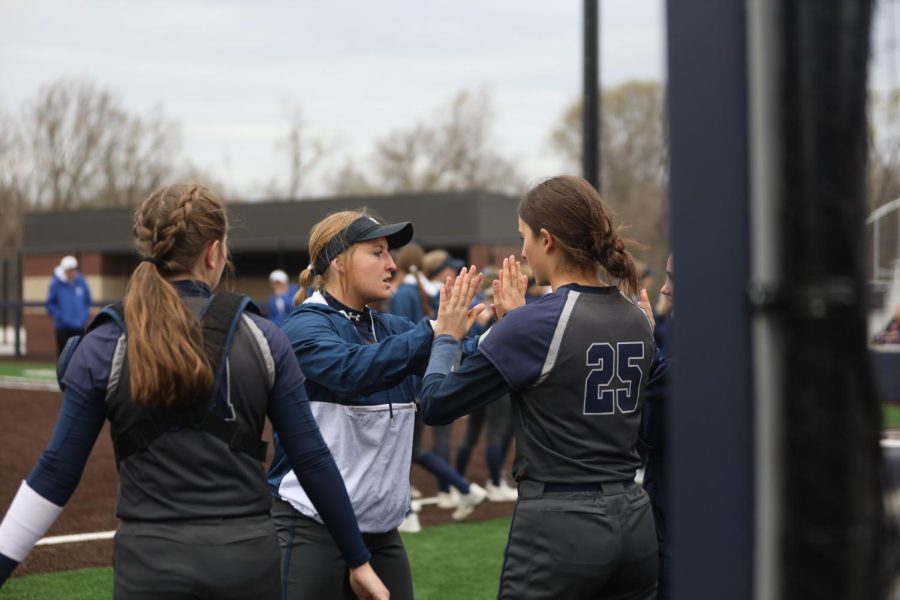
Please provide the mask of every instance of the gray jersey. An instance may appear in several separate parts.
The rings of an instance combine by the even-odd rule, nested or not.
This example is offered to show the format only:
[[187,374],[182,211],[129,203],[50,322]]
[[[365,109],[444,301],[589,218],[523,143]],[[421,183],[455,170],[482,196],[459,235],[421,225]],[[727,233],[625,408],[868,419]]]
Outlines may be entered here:
[[480,350],[497,368],[513,390],[514,424],[517,442],[514,478],[545,482],[602,483],[632,480],[640,463],[636,448],[643,392],[653,357],[654,343],[648,320],[639,308],[613,287],[598,288],[570,285],[512,312],[491,329],[480,345]]

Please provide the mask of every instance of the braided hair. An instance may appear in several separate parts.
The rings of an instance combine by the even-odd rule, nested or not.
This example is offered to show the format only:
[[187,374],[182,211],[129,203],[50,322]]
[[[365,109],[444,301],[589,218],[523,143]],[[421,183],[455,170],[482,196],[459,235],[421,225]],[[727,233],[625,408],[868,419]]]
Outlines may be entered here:
[[207,188],[196,184],[177,184],[157,190],[141,203],[135,211],[132,231],[135,246],[142,259],[129,281],[124,301],[129,363],[129,381],[132,400],[139,405],[172,407],[189,406],[196,398],[210,395],[213,385],[213,374],[203,347],[202,333],[198,319],[183,304],[176,290],[165,279],[189,274],[212,242],[224,240],[228,227],[227,215],[221,200]]
[[640,294],[640,277],[635,261],[627,247],[635,243],[620,236],[622,227],[614,227],[608,209],[592,185],[580,177],[564,175],[548,179],[538,184],[528,192],[519,204],[518,215],[537,235],[543,228],[552,234],[568,262],[577,266],[600,266],[611,276],[619,280],[619,286],[627,295],[634,296]]

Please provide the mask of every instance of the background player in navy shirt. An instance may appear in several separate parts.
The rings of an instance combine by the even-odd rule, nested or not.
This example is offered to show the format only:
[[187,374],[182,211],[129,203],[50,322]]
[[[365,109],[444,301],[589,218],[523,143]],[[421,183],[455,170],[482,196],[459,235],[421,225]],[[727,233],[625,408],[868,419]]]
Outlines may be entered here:
[[[285,335],[267,320],[244,310],[247,300],[235,295],[211,295],[228,263],[227,217],[220,199],[199,185],[174,185],[155,192],[137,209],[132,230],[141,261],[129,283],[123,307],[83,338],[63,374],[64,403],[49,445],[18,492],[0,527],[0,586],[54,522],[75,489],[105,418],[109,417],[120,479],[117,515],[121,521],[114,542],[115,598],[280,598],[278,539],[268,512],[271,502],[262,467],[266,449],[260,438],[266,417],[272,422],[288,461],[306,487],[352,570],[351,583],[360,598],[388,598],[388,593],[368,563],[370,555],[362,541],[342,479],[311,415],[301,373]],[[226,315],[227,338],[206,325],[236,300]],[[223,340],[221,348],[210,341]]]
[[[500,583],[499,598],[578,598],[653,599],[657,583],[657,544],[652,513],[646,493],[633,480],[640,461],[636,448],[641,415],[642,395],[653,357],[654,344],[647,296],[642,290],[642,308],[629,299],[638,293],[639,274],[594,188],[578,177],[562,176],[544,181],[528,192],[518,207],[519,230],[523,240],[522,258],[529,262],[538,283],[551,286],[553,292],[524,307],[525,280],[512,260],[507,260],[493,299],[499,322],[482,336],[478,349],[450,372],[468,324],[458,317],[444,335],[436,337],[424,380],[422,404],[425,423],[446,423],[509,392],[513,401],[516,453],[513,473],[519,484],[519,499],[512,522]],[[439,312],[464,300],[468,281],[461,277],[450,294],[443,290]]]

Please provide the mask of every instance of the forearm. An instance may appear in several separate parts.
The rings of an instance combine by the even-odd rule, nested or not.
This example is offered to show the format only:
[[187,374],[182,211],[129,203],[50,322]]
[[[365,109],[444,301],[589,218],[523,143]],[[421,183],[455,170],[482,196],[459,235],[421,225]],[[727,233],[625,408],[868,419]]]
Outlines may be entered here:
[[501,375],[485,357],[477,352],[465,359],[456,372],[450,372],[457,359],[460,345],[451,336],[439,336],[433,343],[431,356],[423,383],[421,403],[423,421],[430,425],[441,425],[446,424],[508,393],[510,389]]
[[24,480],[15,497],[0,526],[0,586],[4,582],[16,565],[24,560],[34,546],[50,528],[63,509],[33,490]]
[[393,335],[375,344],[362,344],[346,342],[335,334],[324,331],[311,331],[292,343],[296,357],[306,377],[321,385],[340,393],[356,393],[367,395],[396,386],[413,374],[419,374],[427,359],[433,337],[431,326],[424,319],[415,328],[403,333]]

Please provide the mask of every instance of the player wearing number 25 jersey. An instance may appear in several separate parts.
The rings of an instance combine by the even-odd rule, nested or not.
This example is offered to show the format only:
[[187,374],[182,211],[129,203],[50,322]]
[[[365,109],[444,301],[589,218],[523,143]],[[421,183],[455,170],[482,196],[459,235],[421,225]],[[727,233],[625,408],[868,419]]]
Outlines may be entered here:
[[[632,261],[606,218],[598,195],[578,178],[553,178],[530,193],[519,207],[520,229],[525,240],[523,250],[541,282],[551,284],[554,290],[537,301],[510,311],[480,339],[478,349],[450,372],[460,344],[447,334],[436,338],[424,380],[422,404],[425,423],[441,425],[509,393],[513,401],[516,454],[513,473],[519,485],[519,500],[512,522],[500,583],[499,598],[570,598],[649,599],[655,596],[657,569],[655,528],[648,497],[633,481],[640,461],[636,448],[641,418],[642,393],[650,371],[654,349],[651,324],[641,309],[615,286],[607,285],[597,276],[597,265],[632,284],[635,280]],[[560,224],[566,220],[554,218],[565,201],[575,222],[585,222],[583,239]],[[527,221],[533,216],[526,203],[543,194],[548,216],[536,227]],[[621,262],[607,255],[621,254]],[[582,256],[577,248],[588,248]]]

